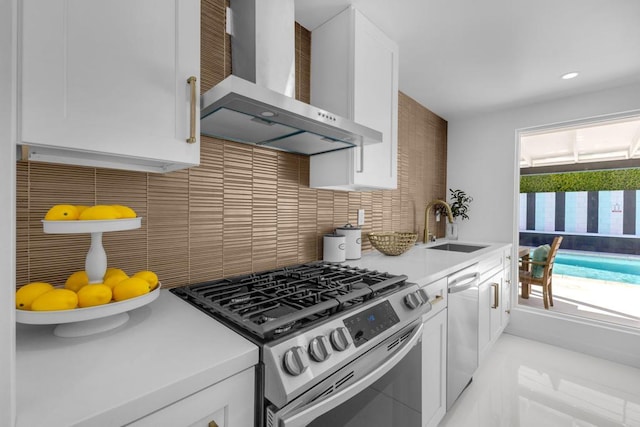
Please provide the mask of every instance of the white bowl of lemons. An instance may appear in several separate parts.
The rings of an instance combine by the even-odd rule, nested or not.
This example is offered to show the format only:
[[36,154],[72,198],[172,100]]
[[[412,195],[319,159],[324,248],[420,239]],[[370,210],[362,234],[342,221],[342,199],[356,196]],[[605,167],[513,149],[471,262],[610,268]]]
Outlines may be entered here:
[[148,270],[142,270],[129,277],[123,270],[116,268],[108,268],[101,283],[89,283],[87,272],[79,271],[71,274],[66,281],[64,287],[57,287],[45,282],[33,282],[23,286],[16,291],[16,321],[23,324],[40,325],[58,325],[54,331],[55,335],[67,337],[88,335],[117,327],[125,323],[129,317],[127,312],[150,303],[158,297],[161,286],[155,273]]

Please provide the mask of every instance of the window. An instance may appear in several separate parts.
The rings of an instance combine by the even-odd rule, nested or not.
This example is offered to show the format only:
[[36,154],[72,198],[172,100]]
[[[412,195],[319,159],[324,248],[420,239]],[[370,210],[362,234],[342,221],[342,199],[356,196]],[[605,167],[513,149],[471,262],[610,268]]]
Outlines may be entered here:
[[[519,228],[520,246],[536,247],[543,244],[549,244],[557,234],[564,237],[553,271],[551,292],[554,305],[550,309],[558,312],[640,327],[640,306],[631,302],[640,300],[640,117],[636,116],[569,126],[539,129],[520,133],[520,207]],[[529,298],[524,298],[520,289],[519,304],[543,309],[541,287],[533,286]]]

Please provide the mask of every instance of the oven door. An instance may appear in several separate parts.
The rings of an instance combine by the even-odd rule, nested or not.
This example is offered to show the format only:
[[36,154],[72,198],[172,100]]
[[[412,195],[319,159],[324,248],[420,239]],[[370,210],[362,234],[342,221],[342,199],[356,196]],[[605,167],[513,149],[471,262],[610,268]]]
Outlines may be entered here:
[[421,425],[421,346],[416,344],[421,342],[423,327],[421,320],[409,325],[382,342],[333,374],[328,378],[281,409],[276,411],[272,407],[267,412],[267,427],[336,426],[355,427],[359,426],[376,427],[403,426],[408,427]]

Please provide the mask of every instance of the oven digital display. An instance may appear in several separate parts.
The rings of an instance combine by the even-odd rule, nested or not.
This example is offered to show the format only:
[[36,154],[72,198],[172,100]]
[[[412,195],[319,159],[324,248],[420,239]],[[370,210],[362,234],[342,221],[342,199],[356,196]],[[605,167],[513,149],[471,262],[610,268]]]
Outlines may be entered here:
[[399,318],[391,305],[387,300],[383,302],[363,311],[344,320],[344,323],[352,338],[356,347],[357,347],[370,340],[399,322]]

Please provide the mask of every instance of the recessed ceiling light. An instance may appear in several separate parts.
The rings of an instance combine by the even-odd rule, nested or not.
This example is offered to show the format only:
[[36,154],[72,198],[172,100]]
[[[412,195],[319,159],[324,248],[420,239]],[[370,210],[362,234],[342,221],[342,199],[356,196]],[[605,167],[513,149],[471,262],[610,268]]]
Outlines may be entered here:
[[572,79],[578,76],[579,73],[577,72],[569,72],[571,73],[567,73],[561,76],[561,78],[566,80],[571,79]]

